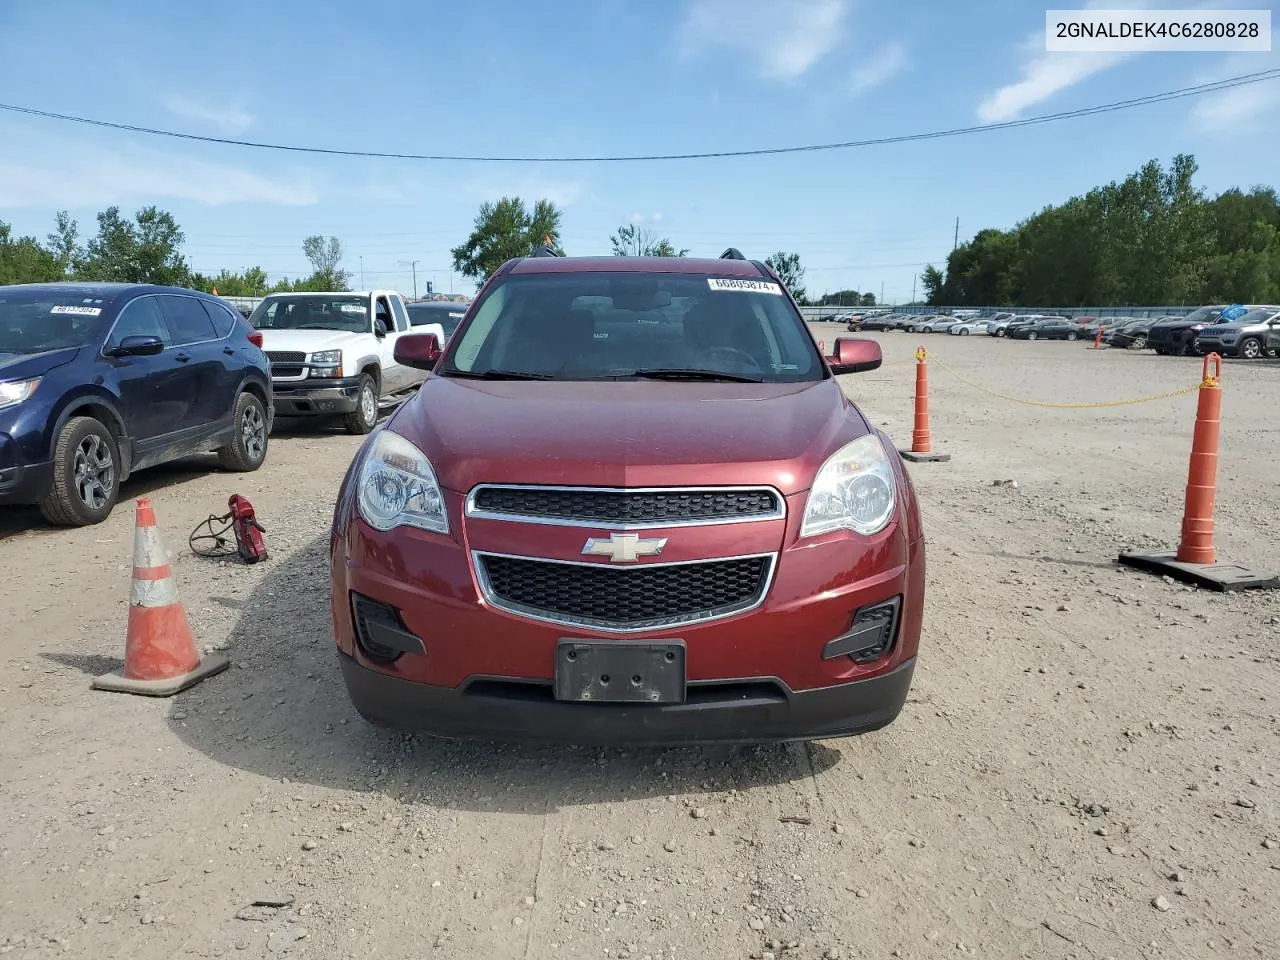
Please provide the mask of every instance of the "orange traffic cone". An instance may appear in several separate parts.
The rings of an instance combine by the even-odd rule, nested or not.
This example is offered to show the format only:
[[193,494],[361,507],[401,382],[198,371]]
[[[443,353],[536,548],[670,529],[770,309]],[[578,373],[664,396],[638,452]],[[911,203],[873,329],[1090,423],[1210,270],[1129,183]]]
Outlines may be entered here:
[[211,655],[201,658],[160,540],[154,511],[148,499],[140,497],[137,501],[131,594],[123,669],[93,678],[92,689],[155,696],[171,696],[229,667],[228,657]]
[[932,453],[931,436],[929,425],[926,351],[922,345],[916,350],[916,376],[913,438],[911,450],[899,452],[903,458],[912,462],[945,462],[951,459],[950,454]]
[[1236,565],[1218,563],[1214,542],[1214,512],[1222,395],[1221,384],[1221,356],[1211,352],[1204,360],[1184,503],[1181,537],[1176,553],[1170,554],[1121,554],[1118,560],[1121,564],[1223,592],[1251,589],[1280,589],[1280,578]]

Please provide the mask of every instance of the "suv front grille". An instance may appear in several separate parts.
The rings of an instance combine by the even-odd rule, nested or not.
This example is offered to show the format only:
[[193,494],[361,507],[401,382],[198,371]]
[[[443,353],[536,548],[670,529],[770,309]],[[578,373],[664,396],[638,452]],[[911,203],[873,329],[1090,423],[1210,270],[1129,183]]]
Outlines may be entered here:
[[752,609],[763,601],[771,579],[775,556],[765,555],[682,563],[654,564],[624,568],[592,563],[565,562],[477,553],[474,560],[484,594],[493,606],[523,615],[564,624],[611,630],[640,630],[715,619]]
[[663,490],[541,487],[537,486],[481,486],[473,494],[467,510],[470,516],[538,520],[568,524],[600,525],[615,524],[629,526],[727,522],[781,518],[784,514],[780,494],[769,488],[671,489]]

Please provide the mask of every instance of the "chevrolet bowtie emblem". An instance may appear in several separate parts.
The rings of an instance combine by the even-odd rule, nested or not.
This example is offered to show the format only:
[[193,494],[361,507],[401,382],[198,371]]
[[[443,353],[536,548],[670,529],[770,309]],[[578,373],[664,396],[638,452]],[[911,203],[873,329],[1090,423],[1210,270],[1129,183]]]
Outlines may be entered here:
[[589,538],[582,551],[583,555],[606,556],[614,563],[629,562],[636,562],[642,557],[660,554],[667,542],[667,538],[649,538],[643,539],[637,534],[621,534],[615,533],[606,538]]

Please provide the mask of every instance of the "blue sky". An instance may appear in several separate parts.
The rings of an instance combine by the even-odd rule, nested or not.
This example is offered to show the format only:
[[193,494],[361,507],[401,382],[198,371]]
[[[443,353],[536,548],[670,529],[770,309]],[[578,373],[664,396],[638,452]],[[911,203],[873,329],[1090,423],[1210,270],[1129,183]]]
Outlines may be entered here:
[[[889,136],[1058,112],[1280,66],[1280,42],[1270,54],[1045,54],[1044,3],[1009,0],[609,0],[518,3],[513,0],[366,0],[357,8],[330,0],[223,1],[215,16],[206,5],[141,0],[0,2],[0,102],[213,136],[394,152],[547,155],[711,151]],[[273,275],[307,273],[300,240],[312,232],[339,236],[347,249],[346,267],[366,284],[412,290],[408,261],[417,260],[419,283],[468,293],[471,283],[449,273],[449,248],[465,238],[480,202],[507,194],[552,199],[563,207],[565,246],[571,254],[608,253],[608,235],[621,224],[641,221],[696,254],[715,255],[729,244],[759,258],[782,248],[800,253],[811,294],[850,286],[905,301],[925,261],[943,262],[959,216],[961,239],[986,226],[1007,227],[1041,207],[1185,150],[1199,159],[1201,185],[1213,191],[1280,179],[1280,79],[1210,95],[1089,118],[929,142],[787,156],[655,163],[515,164],[433,163],[328,157],[182,142],[0,113],[0,217],[21,233],[47,234],[56,209],[69,209],[89,234],[97,210],[114,203],[129,211],[152,202],[172,211],[186,231],[188,260],[200,271],[260,265]]]

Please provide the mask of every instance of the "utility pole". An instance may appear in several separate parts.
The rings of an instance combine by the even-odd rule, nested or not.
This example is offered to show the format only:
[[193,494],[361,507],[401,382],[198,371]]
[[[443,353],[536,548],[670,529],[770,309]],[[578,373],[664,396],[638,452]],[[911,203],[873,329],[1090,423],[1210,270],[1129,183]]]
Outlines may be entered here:
[[955,233],[953,243],[953,253],[958,247],[959,218],[957,215],[955,226]]
[[913,285],[911,299],[911,303],[914,304],[916,300],[916,282],[917,278],[913,275]]
[[884,304],[884,283],[882,279],[880,297],[878,302],[879,306]]
[[[411,263],[413,274],[413,295],[415,301],[418,297],[416,275],[416,268],[417,260],[413,260]],[[957,231],[958,229],[958,220],[957,222]]]
[[360,256],[359,260],[360,262],[360,268],[361,288],[365,290],[365,280],[363,264],[363,256]]

